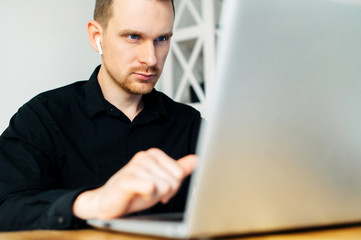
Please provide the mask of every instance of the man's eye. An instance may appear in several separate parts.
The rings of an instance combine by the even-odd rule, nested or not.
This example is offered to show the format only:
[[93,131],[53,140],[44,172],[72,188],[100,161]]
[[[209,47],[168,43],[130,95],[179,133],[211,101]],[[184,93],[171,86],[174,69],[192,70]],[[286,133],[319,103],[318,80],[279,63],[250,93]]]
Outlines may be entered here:
[[156,39],[155,42],[164,42],[168,40],[168,37],[160,37]]
[[130,34],[128,37],[129,39],[134,40],[139,40],[140,38],[138,35],[134,34]]

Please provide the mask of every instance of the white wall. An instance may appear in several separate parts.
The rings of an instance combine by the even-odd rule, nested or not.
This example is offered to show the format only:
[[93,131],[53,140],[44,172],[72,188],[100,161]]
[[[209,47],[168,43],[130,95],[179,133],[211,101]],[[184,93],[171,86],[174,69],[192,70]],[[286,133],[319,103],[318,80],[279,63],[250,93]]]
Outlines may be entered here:
[[0,0],[0,20],[1,24],[0,39],[0,133],[6,128],[11,117],[20,106],[39,93],[51,89],[76,81],[88,79],[94,69],[100,62],[100,57],[90,46],[86,32],[87,23],[92,17],[95,1],[90,0]]

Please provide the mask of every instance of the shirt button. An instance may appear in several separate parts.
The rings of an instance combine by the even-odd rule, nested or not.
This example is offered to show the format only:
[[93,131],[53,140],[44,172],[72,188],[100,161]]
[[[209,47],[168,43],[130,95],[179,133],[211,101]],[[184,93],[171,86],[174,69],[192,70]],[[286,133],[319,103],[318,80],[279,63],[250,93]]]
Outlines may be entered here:
[[59,224],[62,224],[64,222],[64,218],[62,217],[58,217],[57,221],[58,221]]
[[110,112],[113,112],[115,110],[112,108],[111,107]]

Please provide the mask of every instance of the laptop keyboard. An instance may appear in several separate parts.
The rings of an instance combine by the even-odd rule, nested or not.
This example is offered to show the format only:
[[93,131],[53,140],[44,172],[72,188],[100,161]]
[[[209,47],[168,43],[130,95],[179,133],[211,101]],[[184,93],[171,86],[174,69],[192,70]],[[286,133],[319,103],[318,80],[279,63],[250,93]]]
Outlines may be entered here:
[[178,222],[182,222],[184,218],[184,214],[182,213],[168,213],[164,214],[160,214],[144,215],[132,216],[123,218],[123,219],[132,220],[143,220],[150,221],[148,220],[155,221]]

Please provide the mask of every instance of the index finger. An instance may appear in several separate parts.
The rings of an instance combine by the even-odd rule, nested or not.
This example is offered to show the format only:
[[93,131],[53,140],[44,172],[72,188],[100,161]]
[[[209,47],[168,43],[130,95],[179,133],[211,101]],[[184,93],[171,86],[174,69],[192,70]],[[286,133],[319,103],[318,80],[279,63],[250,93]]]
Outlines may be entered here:
[[195,169],[198,158],[196,155],[192,154],[190,155],[188,155],[182,158],[177,161],[178,165],[183,169],[186,175],[187,176],[191,174],[194,170]]
[[159,149],[152,148],[152,149],[147,150],[147,153],[151,156],[152,156],[155,161],[169,173],[173,176],[179,181],[183,179],[185,175],[183,168],[178,164],[177,165],[177,161],[172,158],[166,154],[166,153]]

